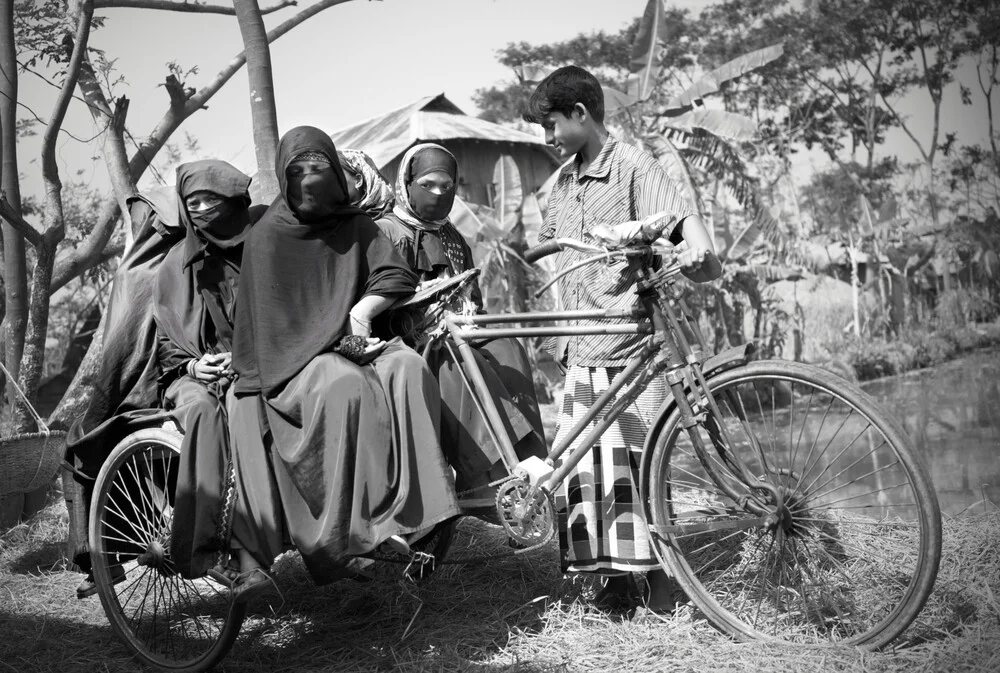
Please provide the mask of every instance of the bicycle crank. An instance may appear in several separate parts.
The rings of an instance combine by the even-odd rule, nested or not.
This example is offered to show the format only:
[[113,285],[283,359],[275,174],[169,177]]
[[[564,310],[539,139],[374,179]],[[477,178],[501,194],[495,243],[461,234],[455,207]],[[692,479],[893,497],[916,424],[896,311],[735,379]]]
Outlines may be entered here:
[[543,489],[534,487],[527,479],[514,479],[506,482],[499,486],[496,497],[496,507],[500,523],[512,541],[524,547],[536,547],[544,544],[551,540],[555,532],[555,507],[550,494]]

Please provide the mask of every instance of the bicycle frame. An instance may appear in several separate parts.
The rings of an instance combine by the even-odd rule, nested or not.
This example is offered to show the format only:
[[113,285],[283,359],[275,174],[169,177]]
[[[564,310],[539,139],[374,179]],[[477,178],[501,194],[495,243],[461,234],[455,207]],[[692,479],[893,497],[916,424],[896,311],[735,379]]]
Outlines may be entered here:
[[[584,414],[551,450],[545,462],[555,469],[537,485],[549,493],[553,492],[596,444],[601,436],[634,401],[653,378],[665,374],[684,426],[688,431],[700,461],[727,494],[764,521],[769,511],[764,504],[735,491],[705,457],[706,448],[696,428],[711,413],[719,414],[703,375],[701,357],[687,341],[682,324],[694,335],[702,352],[706,350],[700,334],[683,313],[679,317],[673,306],[675,299],[671,288],[678,271],[677,267],[654,271],[651,267],[653,255],[649,248],[633,248],[626,257],[638,280],[637,291],[642,308],[627,310],[595,310],[469,315],[447,312],[442,319],[447,331],[438,337],[453,359],[461,364],[458,370],[464,382],[473,392],[473,399],[479,411],[486,419],[489,432],[500,451],[508,470],[512,472],[519,462],[498,410],[473,354],[472,342],[513,337],[605,335],[610,334],[648,334],[649,338],[638,355],[632,359]],[[726,450],[725,428],[716,426],[721,433],[720,442],[713,442],[724,463],[745,486],[752,490],[764,491],[778,503],[780,495],[773,486],[754,479],[740,458]],[[616,397],[603,417],[572,452],[557,464],[572,444]],[[586,325],[564,325],[575,320],[627,321]],[[502,327],[508,325],[539,322],[554,323],[548,326]],[[694,393],[695,405],[689,401],[689,391]]]

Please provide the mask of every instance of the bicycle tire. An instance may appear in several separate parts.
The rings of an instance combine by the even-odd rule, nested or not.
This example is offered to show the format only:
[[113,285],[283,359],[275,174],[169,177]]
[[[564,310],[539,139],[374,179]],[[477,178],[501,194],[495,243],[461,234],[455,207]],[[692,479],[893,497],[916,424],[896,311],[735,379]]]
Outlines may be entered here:
[[[701,462],[675,408],[654,442],[644,486],[650,532],[659,558],[697,607],[721,630],[740,640],[760,639],[849,645],[878,650],[899,636],[915,619],[932,591],[941,555],[941,513],[931,481],[905,433],[863,390],[817,367],[783,361],[758,361],[722,372],[706,382],[724,420],[720,426],[708,411],[697,427],[709,455]],[[742,459],[753,478],[776,487],[783,509],[763,490],[752,488],[717,456],[719,447],[732,449]],[[745,502],[762,503],[772,516],[749,512]]]
[[207,578],[185,579],[175,572],[169,557],[173,489],[182,435],[161,428],[147,428],[127,436],[114,448],[98,474],[92,503],[89,531],[94,577],[100,599],[113,630],[137,659],[155,668],[176,673],[191,673],[209,670],[225,656],[235,641],[246,615],[246,604],[234,604],[229,591]]

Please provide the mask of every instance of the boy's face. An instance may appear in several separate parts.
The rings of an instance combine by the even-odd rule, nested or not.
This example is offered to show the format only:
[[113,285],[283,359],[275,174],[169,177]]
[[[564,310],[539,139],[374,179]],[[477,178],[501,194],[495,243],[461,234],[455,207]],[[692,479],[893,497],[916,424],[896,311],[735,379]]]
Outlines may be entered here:
[[568,159],[582,149],[588,140],[588,128],[586,124],[586,115],[577,110],[573,110],[569,116],[554,110],[541,119],[541,125],[545,131],[545,137],[546,143],[554,147],[562,160]]

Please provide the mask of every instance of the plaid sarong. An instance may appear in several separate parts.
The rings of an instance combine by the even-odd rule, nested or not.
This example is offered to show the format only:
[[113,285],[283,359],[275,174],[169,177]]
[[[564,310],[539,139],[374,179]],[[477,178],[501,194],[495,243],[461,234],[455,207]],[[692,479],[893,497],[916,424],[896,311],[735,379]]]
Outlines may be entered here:
[[[555,495],[558,518],[562,568],[564,572],[607,571],[647,571],[658,566],[649,538],[638,488],[641,451],[652,418],[667,393],[666,381],[661,377],[654,380],[629,408],[602,435],[600,443],[591,450],[568,476]],[[561,412],[559,416],[556,443],[562,439],[622,369],[572,366],[567,371]],[[567,458],[597,422],[597,418],[572,444],[563,456]]]

